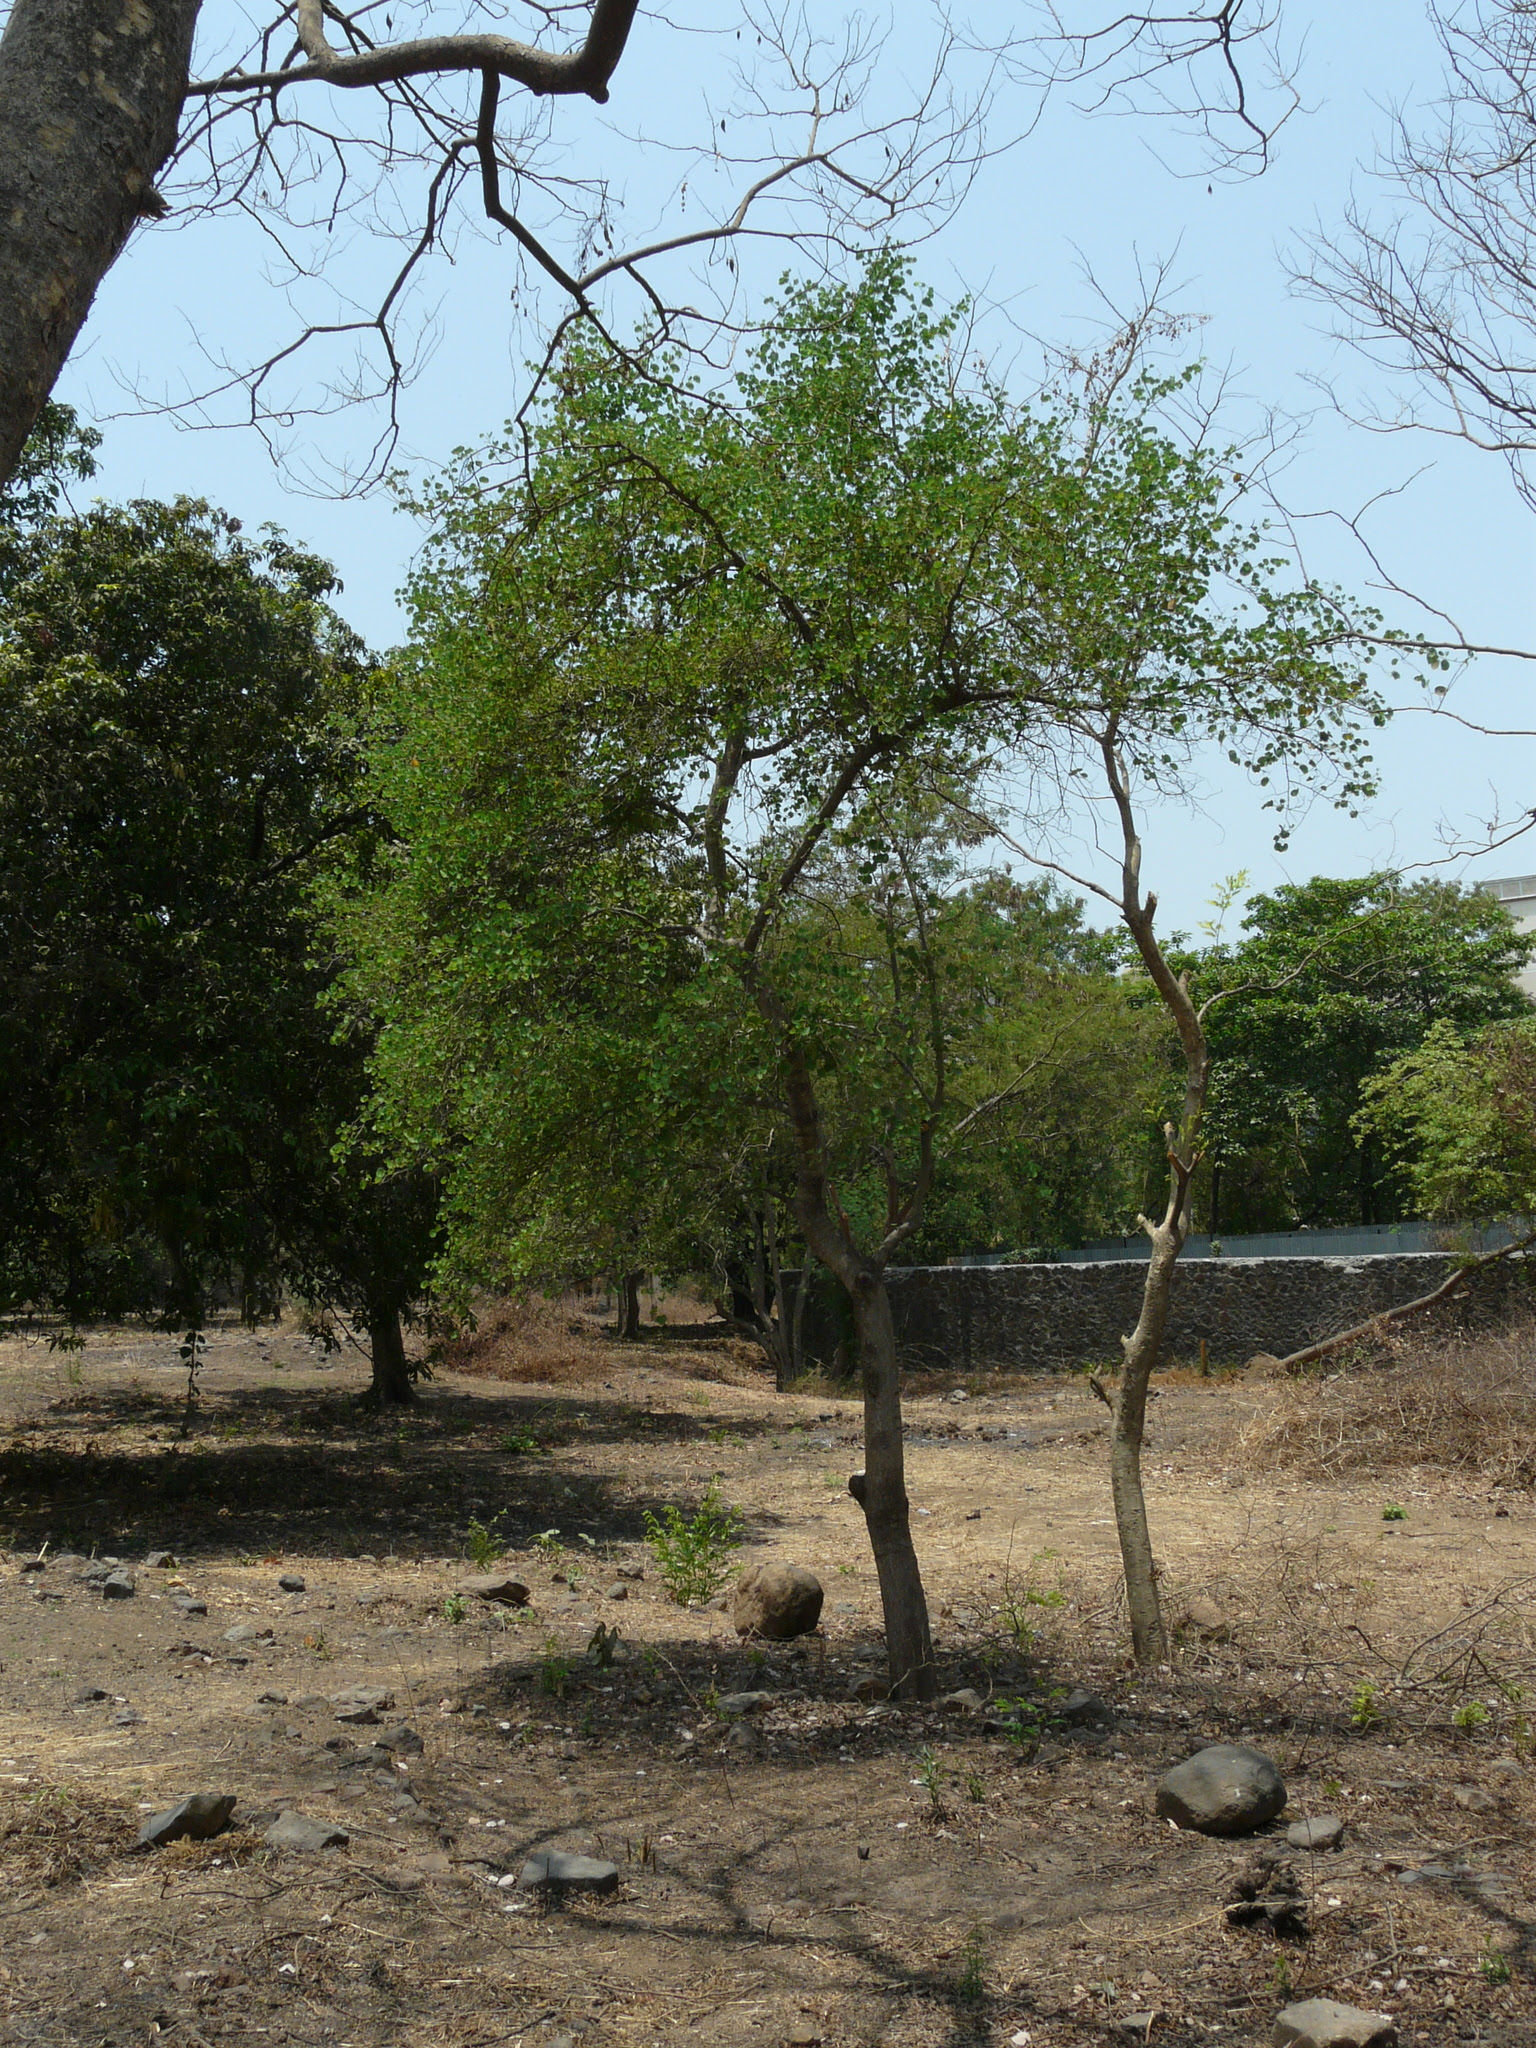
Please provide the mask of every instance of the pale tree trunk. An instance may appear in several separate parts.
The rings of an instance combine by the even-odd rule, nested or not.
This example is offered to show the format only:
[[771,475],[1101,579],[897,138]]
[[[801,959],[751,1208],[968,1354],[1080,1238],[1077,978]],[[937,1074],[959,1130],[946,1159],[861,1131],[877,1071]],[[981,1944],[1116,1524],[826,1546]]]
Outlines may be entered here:
[[154,181],[175,142],[188,70],[198,0],[16,0],[0,42],[0,482],[9,477],[86,317],[97,288],[140,218],[164,210]]
[[409,1404],[417,1398],[405,1350],[400,1314],[396,1306],[379,1304],[369,1308],[368,1321],[372,1367],[372,1379],[367,1399],[376,1406]]

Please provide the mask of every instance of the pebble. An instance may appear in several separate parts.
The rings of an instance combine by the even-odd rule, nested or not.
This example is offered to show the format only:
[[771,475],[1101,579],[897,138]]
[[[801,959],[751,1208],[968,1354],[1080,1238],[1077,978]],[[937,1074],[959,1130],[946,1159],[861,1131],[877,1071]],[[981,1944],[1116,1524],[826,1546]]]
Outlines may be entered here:
[[1498,1810],[1498,1800],[1482,1787],[1469,1787],[1457,1787],[1453,1789],[1454,1802],[1462,1809],[1480,1815],[1492,1814]]
[[377,1722],[380,1713],[395,1707],[394,1694],[383,1688],[354,1688],[331,1696],[330,1703],[338,1721],[351,1724],[371,1724]]
[[287,1593],[304,1593],[307,1589],[307,1584],[304,1576],[294,1573],[286,1573],[279,1576],[278,1585],[280,1590]]
[[263,1631],[258,1625],[242,1621],[224,1632],[223,1640],[230,1643],[238,1644],[257,1641],[265,1634],[270,1636],[270,1631]]
[[1272,2048],[1396,2048],[1399,2033],[1388,2015],[1355,2008],[1327,1998],[1313,1998],[1285,2007],[1276,2018],[1271,2038]]
[[349,1839],[347,1831],[332,1823],[315,1821],[290,1808],[281,1814],[265,1831],[264,1839],[272,1848],[302,1854],[314,1854],[330,1848],[347,1846]]
[[236,1804],[236,1795],[201,1793],[189,1796],[146,1820],[139,1832],[138,1841],[143,1846],[159,1847],[181,1839],[204,1840],[217,1835],[227,1827]]
[[618,1582],[609,1586],[606,1590],[605,1597],[611,1601],[625,1601],[629,1598],[628,1587],[625,1583]]
[[120,1600],[135,1597],[136,1583],[134,1576],[130,1571],[119,1569],[111,1571],[100,1583],[100,1590],[104,1599]]
[[736,1719],[759,1712],[774,1703],[778,1696],[770,1691],[757,1690],[727,1694],[717,1697],[715,1704],[717,1712],[728,1718]]
[[1318,1816],[1293,1822],[1286,1830],[1286,1841],[1290,1847],[1311,1853],[1323,1853],[1341,1848],[1344,1834],[1344,1822],[1336,1816]]
[[973,1714],[981,1710],[983,1703],[980,1693],[973,1688],[962,1688],[944,1696],[939,1703],[942,1707]]
[[143,1717],[134,1709],[130,1707],[123,1707],[111,1717],[110,1725],[118,1727],[129,1727],[138,1725]]
[[22,1574],[40,1572],[46,1569],[47,1561],[42,1555],[22,1560],[19,1568]]
[[111,1696],[105,1689],[90,1685],[82,1687],[74,1696],[72,1704],[83,1705],[105,1701]]
[[618,1889],[619,1873],[616,1865],[584,1856],[557,1851],[545,1851],[530,1857],[524,1864],[518,1878],[518,1887],[525,1890],[546,1889],[587,1892],[602,1896],[611,1894]]
[[645,1577],[644,1568],[638,1564],[620,1564],[615,1568],[617,1578],[634,1582],[643,1581]]
[[208,1612],[207,1600],[191,1595],[172,1595],[172,1604],[185,1616],[206,1616]]
[[145,1567],[151,1569],[175,1569],[177,1562],[175,1556],[167,1550],[152,1550],[146,1554],[144,1561]]

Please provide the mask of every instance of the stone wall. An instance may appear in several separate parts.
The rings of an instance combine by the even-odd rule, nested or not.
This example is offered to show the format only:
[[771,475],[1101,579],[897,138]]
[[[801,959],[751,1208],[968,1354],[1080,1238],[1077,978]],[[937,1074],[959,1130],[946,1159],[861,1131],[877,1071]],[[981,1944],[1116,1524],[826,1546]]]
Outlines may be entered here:
[[[893,1269],[888,1277],[901,1362],[906,1369],[969,1373],[995,1370],[1054,1371],[1119,1361],[1121,1336],[1135,1326],[1146,1269],[1145,1261]],[[1179,1265],[1175,1276],[1167,1352],[1170,1361],[1195,1361],[1203,1338],[1212,1365],[1238,1365],[1260,1351],[1281,1356],[1432,1290],[1455,1263],[1444,1253],[1391,1256],[1198,1260]],[[806,1304],[802,1345],[807,1365],[846,1371],[852,1363],[851,1324],[841,1291],[825,1272],[816,1273]],[[1471,1294],[1433,1312],[1439,1326],[1501,1323],[1529,1299],[1524,1259],[1492,1266],[1473,1282]],[[787,1295],[799,1276],[785,1274]]]

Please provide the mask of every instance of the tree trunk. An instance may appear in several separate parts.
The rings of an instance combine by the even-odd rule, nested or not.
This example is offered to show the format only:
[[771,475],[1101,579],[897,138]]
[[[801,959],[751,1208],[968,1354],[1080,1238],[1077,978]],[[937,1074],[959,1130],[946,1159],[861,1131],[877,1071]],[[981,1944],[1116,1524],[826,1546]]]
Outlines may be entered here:
[[859,1343],[864,1402],[865,1473],[862,1503],[881,1593],[892,1693],[901,1698],[930,1699],[937,1694],[937,1679],[925,1595],[911,1533],[909,1504],[905,1488],[902,1419],[893,1321],[888,1293],[882,1273],[860,1273],[851,1292]]
[[368,1322],[373,1376],[367,1400],[377,1406],[413,1403],[417,1397],[405,1351],[400,1317],[397,1307],[375,1305],[369,1309]]
[[640,1288],[644,1273],[636,1271],[623,1273],[620,1282],[616,1334],[621,1340],[632,1341],[638,1338],[640,1331]]
[[1175,1199],[1164,1222],[1154,1232],[1141,1309],[1135,1331],[1123,1341],[1124,1364],[1113,1407],[1111,1430],[1111,1489],[1123,1566],[1134,1656],[1138,1664],[1154,1664],[1166,1659],[1167,1646],[1141,1476],[1141,1459],[1149,1378],[1160,1354],[1170,1311],[1172,1286],[1182,1242],[1181,1205]]
[[101,280],[117,258],[138,218],[164,210],[153,181],[175,143],[199,0],[15,0],[0,46],[0,479],[9,477],[82,325]]

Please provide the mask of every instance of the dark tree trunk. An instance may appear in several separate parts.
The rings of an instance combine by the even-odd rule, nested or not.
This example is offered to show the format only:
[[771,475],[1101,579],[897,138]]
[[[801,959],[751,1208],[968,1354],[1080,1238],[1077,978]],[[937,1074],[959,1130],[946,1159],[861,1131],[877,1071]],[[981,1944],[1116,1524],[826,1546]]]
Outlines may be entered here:
[[865,1481],[858,1497],[863,1508],[880,1588],[893,1694],[902,1698],[931,1699],[938,1689],[925,1593],[911,1533],[909,1504],[905,1488],[903,1430],[893,1318],[883,1273],[866,1270],[857,1277],[851,1292],[859,1344],[864,1414]]
[[620,1279],[617,1331],[619,1339],[631,1341],[639,1337],[641,1323],[640,1304],[640,1290],[643,1274],[637,1271],[624,1273]]
[[82,325],[101,280],[117,258],[138,218],[163,211],[154,180],[175,143],[199,0],[15,0],[0,46],[0,482],[9,477]]
[[368,1319],[372,1364],[372,1379],[368,1400],[379,1406],[414,1402],[417,1398],[404,1347],[402,1326],[398,1310],[391,1306],[371,1308]]

